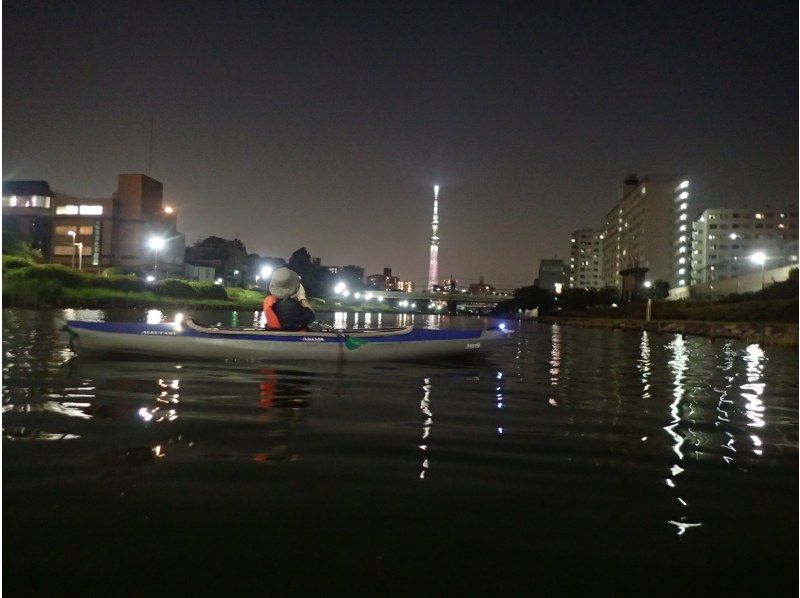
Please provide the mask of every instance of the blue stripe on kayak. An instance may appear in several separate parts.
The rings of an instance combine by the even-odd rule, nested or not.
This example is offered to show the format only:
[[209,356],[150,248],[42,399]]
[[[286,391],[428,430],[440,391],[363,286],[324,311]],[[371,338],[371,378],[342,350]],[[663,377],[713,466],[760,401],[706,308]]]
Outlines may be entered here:
[[[323,338],[321,342],[332,343],[340,343],[344,341],[340,336],[321,336],[311,332],[307,335],[288,336],[248,334],[220,334],[200,332],[185,326],[177,327],[173,324],[112,323],[102,322],[68,321],[68,326],[78,332],[82,329],[117,334],[131,334],[151,336],[172,336],[278,342],[309,342],[303,338]],[[383,342],[395,342],[449,340],[463,340],[476,339],[481,336],[481,330],[447,330],[419,329],[415,328],[411,332],[394,336],[369,337],[362,339],[370,343]]]

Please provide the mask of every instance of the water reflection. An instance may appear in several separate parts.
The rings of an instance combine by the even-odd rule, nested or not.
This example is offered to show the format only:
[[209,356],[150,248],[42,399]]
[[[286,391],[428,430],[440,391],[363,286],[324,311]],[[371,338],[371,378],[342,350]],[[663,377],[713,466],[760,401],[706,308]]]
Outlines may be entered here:
[[741,385],[741,394],[746,400],[745,408],[747,417],[750,421],[747,425],[751,427],[763,427],[765,406],[760,397],[764,392],[766,385],[762,379],[765,360],[764,352],[757,344],[751,344],[746,349],[744,359],[746,366],[746,384]]
[[423,461],[421,466],[420,479],[425,479],[425,477],[430,465],[429,461],[428,440],[433,422],[433,414],[430,408],[431,404],[430,399],[430,395],[432,387],[430,378],[425,378],[423,386],[424,396],[420,403],[420,410],[424,417],[421,440],[419,447],[422,452]]
[[[174,489],[220,494],[221,473],[231,486],[223,489],[242,503],[251,491],[268,494],[278,507],[294,508],[295,489],[302,488],[313,499],[326,500],[333,480],[342,496],[361,496],[366,483],[392,512],[413,522],[423,501],[436,496],[449,507],[458,502],[483,517],[493,516],[486,504],[501,505],[529,531],[538,524],[529,505],[546,505],[555,530],[579,508],[590,524],[613,519],[632,537],[660,548],[676,546],[675,535],[706,540],[741,537],[763,525],[769,511],[753,509],[756,481],[775,491],[768,500],[782,508],[792,494],[797,451],[796,353],[735,342],[529,324],[522,325],[514,346],[480,362],[415,364],[275,366],[229,362],[193,363],[137,360],[113,362],[74,360],[63,366],[72,353],[58,333],[54,315],[131,322],[170,318],[174,312],[22,312],[10,309],[3,326],[3,440],[6,489],[20,505],[33,485],[59,495],[68,476],[91,478],[86,500],[102,500],[106,476],[151,491],[154,503]],[[355,317],[341,312],[321,315],[338,326],[389,326],[409,322],[428,327],[475,327],[474,318],[367,313]],[[200,321],[245,322],[251,313],[197,312]],[[363,522],[355,517],[342,522],[356,531]],[[425,519],[437,534],[445,534],[438,521]],[[590,497],[597,514],[583,506],[580,497]],[[438,431],[433,435],[434,385]],[[490,546],[495,537],[477,535],[477,540]],[[432,473],[434,440],[437,471]]]
[[[663,428],[673,440],[672,450],[677,457],[677,462],[670,467],[669,474],[666,480],[666,484],[677,491],[676,500],[683,509],[689,505],[679,491],[679,476],[686,470],[678,464],[684,461],[685,456],[683,450],[685,440],[684,433],[691,434],[691,429],[682,430],[682,418],[681,411],[683,407],[684,397],[687,391],[686,374],[689,364],[689,356],[684,335],[676,335],[668,347],[672,355],[672,359],[668,364],[673,376],[673,401],[669,406],[670,424]],[[687,515],[681,514],[677,521],[669,519],[668,523],[677,527],[677,534],[682,535],[689,529],[702,526],[700,522],[690,523],[686,521]]]

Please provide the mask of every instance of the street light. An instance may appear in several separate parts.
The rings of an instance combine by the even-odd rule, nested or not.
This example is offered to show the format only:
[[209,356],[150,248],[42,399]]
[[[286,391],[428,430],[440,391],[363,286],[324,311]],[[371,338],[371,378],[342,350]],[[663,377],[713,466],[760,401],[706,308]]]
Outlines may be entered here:
[[268,265],[264,265],[261,269],[261,278],[266,279],[270,277],[273,271],[272,267]]
[[765,262],[767,261],[767,257],[765,253],[761,252],[757,252],[752,254],[749,259],[753,262],[761,265],[761,289],[763,290],[765,286],[765,276],[764,272],[765,268]]
[[149,247],[154,250],[155,254],[154,263],[154,272],[157,278],[158,251],[163,248],[165,244],[165,240],[160,237],[151,237],[149,240]]
[[71,267],[74,268],[75,247],[79,248],[78,249],[78,269],[81,270],[82,268],[82,256],[83,242],[76,242],[76,231],[71,230],[67,233],[72,237],[73,243],[73,249],[71,257]]

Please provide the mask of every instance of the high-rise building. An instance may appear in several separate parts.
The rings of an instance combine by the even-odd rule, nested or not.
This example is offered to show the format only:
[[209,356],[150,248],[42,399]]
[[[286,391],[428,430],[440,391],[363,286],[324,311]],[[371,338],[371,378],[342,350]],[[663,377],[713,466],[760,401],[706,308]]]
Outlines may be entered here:
[[625,179],[619,201],[607,215],[604,223],[602,244],[603,286],[621,287],[620,271],[635,266],[648,268],[647,281],[664,280],[672,287],[683,286],[690,282],[691,223],[688,216],[689,198],[689,181],[677,176],[659,175],[647,175],[641,180],[634,173]]
[[434,195],[435,197],[433,209],[432,230],[428,279],[428,290],[433,290],[438,284],[438,248],[439,244],[438,229],[438,197],[439,187],[437,184],[434,188]]
[[603,265],[603,239],[604,235],[602,229],[584,228],[571,233],[571,254],[569,268],[569,275],[568,288],[598,289],[603,287],[602,269]]
[[754,254],[763,253],[765,258],[764,268],[776,268],[798,262],[798,211],[767,209],[759,211],[748,209],[715,208],[706,210],[692,225],[692,284],[699,284],[736,276],[761,269],[761,265],[750,259]]
[[563,260],[559,259],[542,259],[539,266],[538,277],[533,285],[549,291],[556,291],[556,284],[566,285],[568,277],[567,274],[568,270]]

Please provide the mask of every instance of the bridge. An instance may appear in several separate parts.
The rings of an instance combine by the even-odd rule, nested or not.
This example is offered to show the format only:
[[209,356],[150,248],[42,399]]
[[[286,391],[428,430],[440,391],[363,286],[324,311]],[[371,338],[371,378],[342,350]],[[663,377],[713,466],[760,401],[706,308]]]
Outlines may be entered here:
[[376,290],[365,290],[350,297],[349,301],[360,302],[365,305],[375,304],[377,306],[384,302],[394,306],[411,308],[408,311],[430,311],[431,302],[435,311],[446,311],[452,314],[462,311],[489,309],[495,307],[499,302],[514,298],[511,293],[476,294],[460,292],[411,292]]

